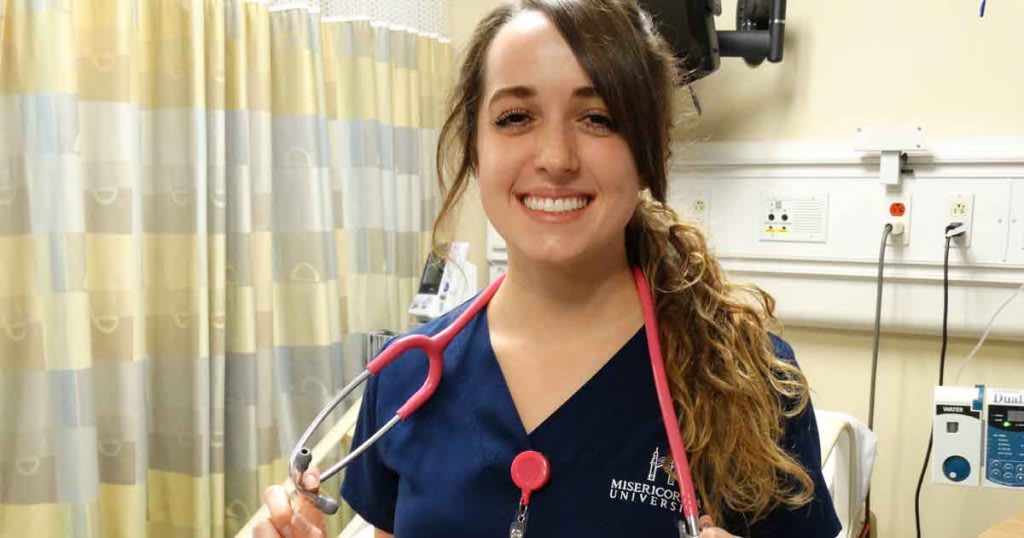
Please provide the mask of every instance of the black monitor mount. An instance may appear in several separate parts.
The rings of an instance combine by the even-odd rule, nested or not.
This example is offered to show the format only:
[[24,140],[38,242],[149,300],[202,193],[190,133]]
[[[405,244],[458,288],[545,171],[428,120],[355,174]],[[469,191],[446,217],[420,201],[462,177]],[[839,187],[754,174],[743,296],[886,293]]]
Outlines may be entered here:
[[718,69],[721,57],[742,57],[750,66],[757,66],[766,59],[770,62],[777,63],[782,61],[785,23],[786,0],[737,0],[736,21],[736,31],[715,31],[714,17],[721,14],[721,0],[639,0],[640,6],[651,13],[661,34],[673,47],[684,74],[684,84],[707,76]]

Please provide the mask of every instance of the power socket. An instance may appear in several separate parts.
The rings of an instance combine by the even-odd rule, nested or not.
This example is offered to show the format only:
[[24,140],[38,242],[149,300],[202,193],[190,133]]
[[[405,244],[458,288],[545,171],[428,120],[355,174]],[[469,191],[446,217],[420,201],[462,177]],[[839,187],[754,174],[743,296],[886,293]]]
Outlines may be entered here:
[[907,194],[906,196],[888,197],[883,222],[892,224],[894,228],[886,240],[886,245],[897,246],[909,246],[911,211],[911,197]]
[[685,212],[696,225],[702,229],[705,233],[709,233],[710,217],[710,198],[706,192],[701,191],[694,193],[693,198],[690,202]]
[[969,248],[971,243],[974,197],[973,193],[954,193],[947,196],[946,211],[946,219],[947,223],[959,222],[966,225],[966,232],[952,239],[950,247]]

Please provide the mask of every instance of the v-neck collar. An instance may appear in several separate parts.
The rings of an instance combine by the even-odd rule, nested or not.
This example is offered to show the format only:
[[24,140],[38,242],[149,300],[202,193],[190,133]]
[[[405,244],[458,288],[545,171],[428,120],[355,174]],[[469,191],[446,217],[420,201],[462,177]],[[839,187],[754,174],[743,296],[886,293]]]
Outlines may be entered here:
[[[480,384],[475,392],[479,398],[488,400],[478,402],[479,406],[494,407],[521,449],[539,449],[551,458],[572,460],[577,451],[586,448],[588,441],[585,436],[600,428],[607,406],[615,407],[616,381],[623,368],[639,367],[630,363],[638,354],[647,358],[646,338],[643,326],[615,352],[613,356],[578,389],[530,432],[526,431],[491,343],[490,332],[486,308],[479,312],[476,330],[481,331],[477,336],[480,343],[479,356],[472,360],[480,361],[481,375]],[[601,405],[594,406],[595,401]]]

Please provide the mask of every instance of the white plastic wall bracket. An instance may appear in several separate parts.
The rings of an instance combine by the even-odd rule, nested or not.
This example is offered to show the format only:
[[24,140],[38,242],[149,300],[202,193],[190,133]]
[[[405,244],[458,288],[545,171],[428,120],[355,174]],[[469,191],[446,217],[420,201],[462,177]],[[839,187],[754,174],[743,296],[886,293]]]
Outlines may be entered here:
[[867,127],[863,126],[856,128],[853,141],[854,150],[870,155],[879,154],[879,178],[884,185],[895,186],[900,185],[902,177],[902,168],[906,154],[913,153],[923,153],[927,151],[924,141],[924,132],[921,126],[897,127]]
[[905,154],[901,151],[882,151],[880,155],[880,169],[879,176],[883,184],[888,185],[899,185],[901,181],[901,177],[902,155]]

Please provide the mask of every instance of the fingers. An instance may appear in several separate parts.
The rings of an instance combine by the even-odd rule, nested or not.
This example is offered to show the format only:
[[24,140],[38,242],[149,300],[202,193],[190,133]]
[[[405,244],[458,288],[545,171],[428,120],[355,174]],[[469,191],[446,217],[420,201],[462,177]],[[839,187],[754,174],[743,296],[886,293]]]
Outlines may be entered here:
[[283,536],[274,526],[269,519],[263,519],[254,526],[252,532],[252,538],[280,538]]
[[[318,509],[314,503],[302,495],[297,495],[296,511],[298,516],[313,527],[322,529],[325,528],[325,515]],[[305,490],[314,493],[318,493],[320,484],[319,477],[319,471],[315,467],[311,467],[302,475],[300,484]]]
[[297,513],[292,517],[291,527],[296,538],[324,538],[326,533],[323,523],[317,524],[311,521],[301,514]]
[[714,526],[714,521],[709,515],[702,515],[698,521],[698,526],[701,531],[699,535],[700,538],[733,538],[733,535],[723,529]]
[[279,485],[275,485],[266,489],[263,497],[269,513],[268,519],[279,536],[286,536],[293,517],[293,511],[290,504],[287,493],[283,487]]
[[303,473],[300,483],[305,490],[315,493],[318,493],[320,483],[319,476],[320,475],[319,470],[315,467],[310,467]]
[[[310,499],[303,495],[296,495],[293,509],[286,490],[281,486],[271,486],[264,493],[264,501],[268,509],[269,517],[254,528],[253,534],[254,538],[322,538],[326,536],[325,516]],[[320,490],[319,471],[315,468],[310,468],[301,477],[300,484],[303,489],[315,494]]]

